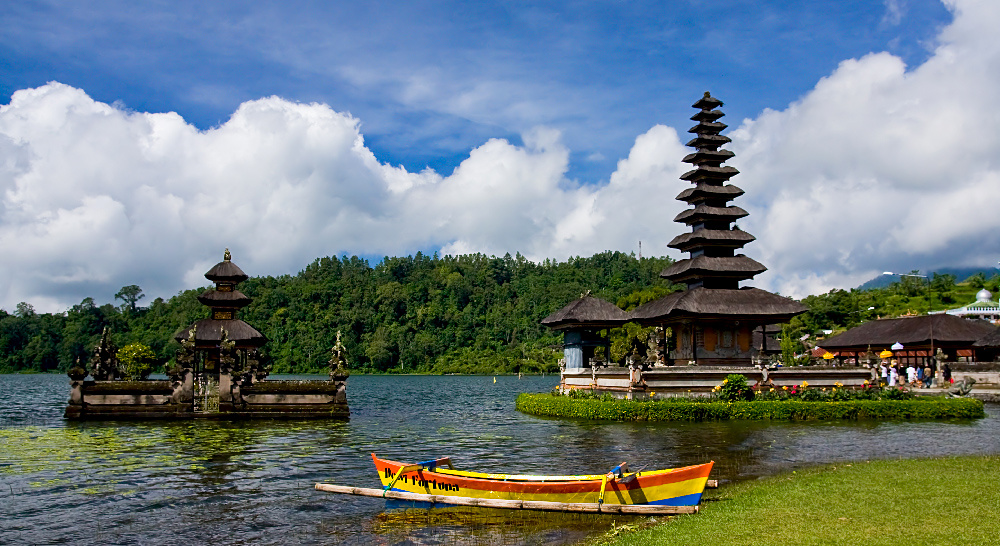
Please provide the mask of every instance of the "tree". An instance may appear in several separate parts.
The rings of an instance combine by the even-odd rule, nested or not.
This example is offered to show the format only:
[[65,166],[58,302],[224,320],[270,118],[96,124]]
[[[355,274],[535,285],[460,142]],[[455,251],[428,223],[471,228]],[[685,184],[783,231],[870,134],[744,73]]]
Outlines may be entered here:
[[35,315],[35,311],[32,305],[28,303],[24,302],[19,302],[16,307],[15,315],[20,318],[30,318]]
[[136,305],[139,300],[144,297],[142,290],[138,285],[129,285],[121,288],[115,295],[115,299],[121,299],[123,302],[123,308],[127,309],[133,314],[136,310]]
[[965,282],[970,286],[975,289],[979,290],[985,287],[986,279],[984,272],[977,272],[977,273],[967,278]]
[[782,327],[782,336],[780,341],[780,345],[783,365],[787,367],[795,365],[795,354],[794,356],[796,342],[793,338],[792,330],[787,323]]

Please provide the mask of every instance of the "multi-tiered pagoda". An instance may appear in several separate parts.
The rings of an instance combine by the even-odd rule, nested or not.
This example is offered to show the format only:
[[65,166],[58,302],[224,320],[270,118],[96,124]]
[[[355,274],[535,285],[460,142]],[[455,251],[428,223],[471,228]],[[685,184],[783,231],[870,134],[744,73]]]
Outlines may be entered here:
[[686,144],[696,149],[682,160],[696,167],[680,177],[694,185],[681,192],[676,198],[692,206],[675,217],[675,221],[687,225],[691,231],[675,237],[668,245],[688,254],[688,258],[678,261],[660,274],[672,282],[685,284],[688,288],[644,305],[633,311],[631,319],[645,324],[671,327],[674,334],[674,349],[669,353],[673,362],[705,365],[750,365],[752,356],[762,348],[752,346],[752,330],[767,324],[786,321],[806,309],[792,300],[755,288],[740,288],[739,283],[767,270],[765,266],[737,251],[756,238],[739,228],[733,223],[749,214],[730,202],[744,193],[741,189],[727,182],[740,171],[722,164],[736,154],[723,148],[731,139],[720,134],[728,125],[717,121],[725,115],[718,109],[723,103],[707,93],[692,106],[699,110],[691,119],[698,123],[688,131],[697,135]]
[[207,290],[198,297],[199,302],[211,309],[210,317],[198,321],[177,335],[175,339],[181,342],[189,339],[193,330],[195,334],[195,349],[204,353],[203,367],[199,370],[215,376],[219,375],[218,363],[223,335],[244,358],[265,344],[267,340],[265,336],[244,321],[237,318],[238,311],[253,301],[237,289],[238,284],[249,278],[232,260],[228,248],[224,254],[224,260],[215,265],[204,276],[215,284],[215,288]]

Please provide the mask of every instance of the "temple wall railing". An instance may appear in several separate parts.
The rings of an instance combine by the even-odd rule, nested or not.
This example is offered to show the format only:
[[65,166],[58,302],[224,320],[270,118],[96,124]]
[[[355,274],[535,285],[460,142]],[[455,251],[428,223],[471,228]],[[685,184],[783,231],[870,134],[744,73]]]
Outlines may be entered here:
[[349,414],[346,395],[346,377],[340,380],[322,381],[272,380],[258,382],[246,387],[240,388],[238,394],[234,393],[238,399],[232,411],[249,413],[255,417],[286,418],[324,417],[335,418],[347,418]]
[[262,380],[242,387],[232,382],[228,373],[220,374],[218,384],[218,406],[206,411],[197,409],[195,402],[195,384],[191,370],[184,370],[182,376],[167,380],[142,380],[134,381],[112,380],[102,381],[71,379],[70,397],[65,414],[67,419],[90,420],[123,419],[183,419],[201,417],[236,418],[315,418],[348,419],[350,414],[346,394],[347,373],[337,373],[329,380]]
[[778,387],[798,385],[806,381],[810,387],[829,388],[838,384],[848,387],[860,387],[873,378],[871,369],[860,367],[820,367],[756,368],[724,366],[661,366],[645,368],[633,365],[584,368],[567,368],[561,372],[560,389],[564,393],[573,390],[587,390],[610,393],[628,398],[683,396],[691,395],[706,396],[730,374],[740,374],[745,376],[749,384],[757,384]]
[[70,398],[64,416],[69,419],[151,419],[192,417],[193,411],[193,382],[191,373],[188,369],[182,377],[172,380],[111,380],[101,381],[77,379],[71,379]]

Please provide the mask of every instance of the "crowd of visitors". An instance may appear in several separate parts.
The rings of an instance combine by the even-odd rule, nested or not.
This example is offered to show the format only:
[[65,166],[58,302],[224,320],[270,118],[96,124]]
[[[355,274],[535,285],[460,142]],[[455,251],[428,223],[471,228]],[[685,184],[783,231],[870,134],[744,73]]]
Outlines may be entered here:
[[[883,359],[879,367],[879,373],[883,384],[890,386],[905,386],[917,388],[931,388],[935,376],[937,372],[937,365],[933,360],[923,366],[910,364],[905,367],[895,359]],[[951,384],[952,380],[950,367],[946,362],[942,369],[942,378],[944,383]]]

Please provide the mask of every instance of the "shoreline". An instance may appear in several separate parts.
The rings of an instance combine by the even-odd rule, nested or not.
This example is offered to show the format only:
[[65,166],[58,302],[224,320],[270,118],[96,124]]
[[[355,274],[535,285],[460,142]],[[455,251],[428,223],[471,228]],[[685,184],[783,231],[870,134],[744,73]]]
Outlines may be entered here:
[[714,490],[706,490],[700,513],[692,516],[653,520],[617,527],[602,535],[585,540],[581,544],[684,544],[709,543],[719,546],[730,544],[874,544],[897,545],[926,544],[987,544],[996,540],[993,526],[966,523],[994,521],[1000,516],[1000,490],[985,485],[1000,482],[1000,456],[999,452],[987,455],[933,457],[929,458],[868,460],[861,462],[822,464],[756,480],[732,482]]

